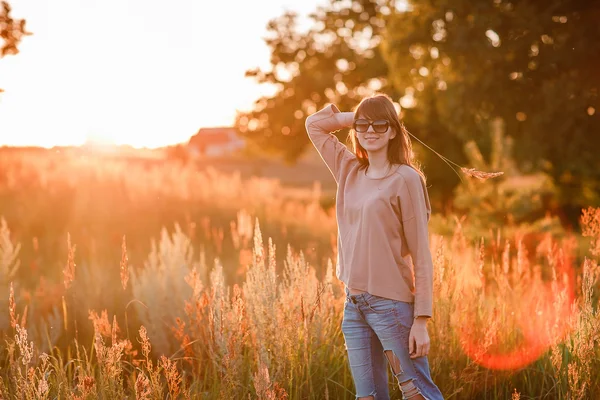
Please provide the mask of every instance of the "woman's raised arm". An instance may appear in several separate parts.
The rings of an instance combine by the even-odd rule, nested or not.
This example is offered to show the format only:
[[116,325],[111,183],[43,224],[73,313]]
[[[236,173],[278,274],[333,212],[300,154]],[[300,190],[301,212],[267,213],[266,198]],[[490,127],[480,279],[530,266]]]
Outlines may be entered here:
[[354,118],[354,112],[340,112],[336,105],[330,104],[319,111],[310,115],[306,120],[305,126],[311,141],[330,170],[336,181],[339,182],[340,178],[340,173],[344,164],[351,160],[355,159],[355,155],[331,133],[341,129],[352,125]]

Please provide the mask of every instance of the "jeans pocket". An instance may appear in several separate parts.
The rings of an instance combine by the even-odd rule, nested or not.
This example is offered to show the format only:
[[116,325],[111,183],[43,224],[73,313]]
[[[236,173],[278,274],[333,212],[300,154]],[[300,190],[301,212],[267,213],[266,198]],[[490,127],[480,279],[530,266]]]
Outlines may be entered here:
[[414,303],[410,303],[401,301],[398,301],[396,305],[396,312],[397,322],[401,325],[409,329],[412,327],[414,320],[413,318],[414,314]]
[[368,308],[376,314],[386,314],[393,313],[396,305],[396,301],[394,300],[372,295],[370,295],[367,300]]

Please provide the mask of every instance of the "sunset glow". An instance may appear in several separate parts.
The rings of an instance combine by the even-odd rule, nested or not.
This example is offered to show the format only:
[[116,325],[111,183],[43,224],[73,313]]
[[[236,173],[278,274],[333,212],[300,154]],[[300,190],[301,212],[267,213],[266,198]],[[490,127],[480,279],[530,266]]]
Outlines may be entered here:
[[255,99],[273,90],[259,85],[244,76],[245,70],[256,67],[269,68],[269,50],[263,40],[269,20],[282,14],[286,9],[297,11],[307,25],[305,16],[317,7],[318,1],[269,0],[261,2],[260,12],[254,3],[240,0],[232,2],[202,2],[187,0],[169,3],[137,0],[117,1],[67,0],[52,4],[39,0],[11,0],[12,17],[27,19],[26,27],[34,35],[25,37],[20,46],[20,54],[0,59],[0,87],[6,91],[0,95],[0,145],[34,145],[48,147],[56,145],[78,145],[89,141],[132,145],[138,147],[155,147],[187,141],[200,127],[232,125],[236,110],[249,109]]

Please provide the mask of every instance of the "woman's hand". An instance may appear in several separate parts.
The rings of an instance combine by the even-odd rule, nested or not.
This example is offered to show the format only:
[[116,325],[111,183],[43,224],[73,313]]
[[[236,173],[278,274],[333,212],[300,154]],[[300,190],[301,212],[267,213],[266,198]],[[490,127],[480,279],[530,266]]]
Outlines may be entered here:
[[330,104],[307,117],[305,124],[309,135],[322,134],[328,134],[353,125],[354,117],[354,112],[341,112],[335,104]]
[[427,330],[427,317],[419,317],[414,320],[414,322],[412,326],[409,337],[409,352],[411,358],[415,358],[425,356],[429,353],[430,345],[430,339]]
[[340,112],[340,110],[336,106],[332,104],[332,109],[334,112],[334,117],[340,126],[344,128],[350,127],[353,125],[354,119],[354,112]]

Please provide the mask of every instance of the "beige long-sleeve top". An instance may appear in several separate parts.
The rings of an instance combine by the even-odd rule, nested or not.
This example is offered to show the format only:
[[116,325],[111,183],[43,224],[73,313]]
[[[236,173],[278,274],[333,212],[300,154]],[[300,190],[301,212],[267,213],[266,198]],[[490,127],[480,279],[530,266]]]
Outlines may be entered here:
[[347,287],[369,292],[374,295],[406,302],[414,302],[414,316],[432,316],[433,279],[433,263],[429,246],[428,227],[431,209],[427,188],[417,171],[408,165],[395,165],[388,176],[378,179],[368,178],[364,169],[360,169],[355,154],[330,133],[352,125],[354,112],[340,112],[335,105],[329,105],[306,118],[306,128],[310,139],[333,175],[337,183],[336,211],[338,230],[338,256],[336,266],[336,275]]

